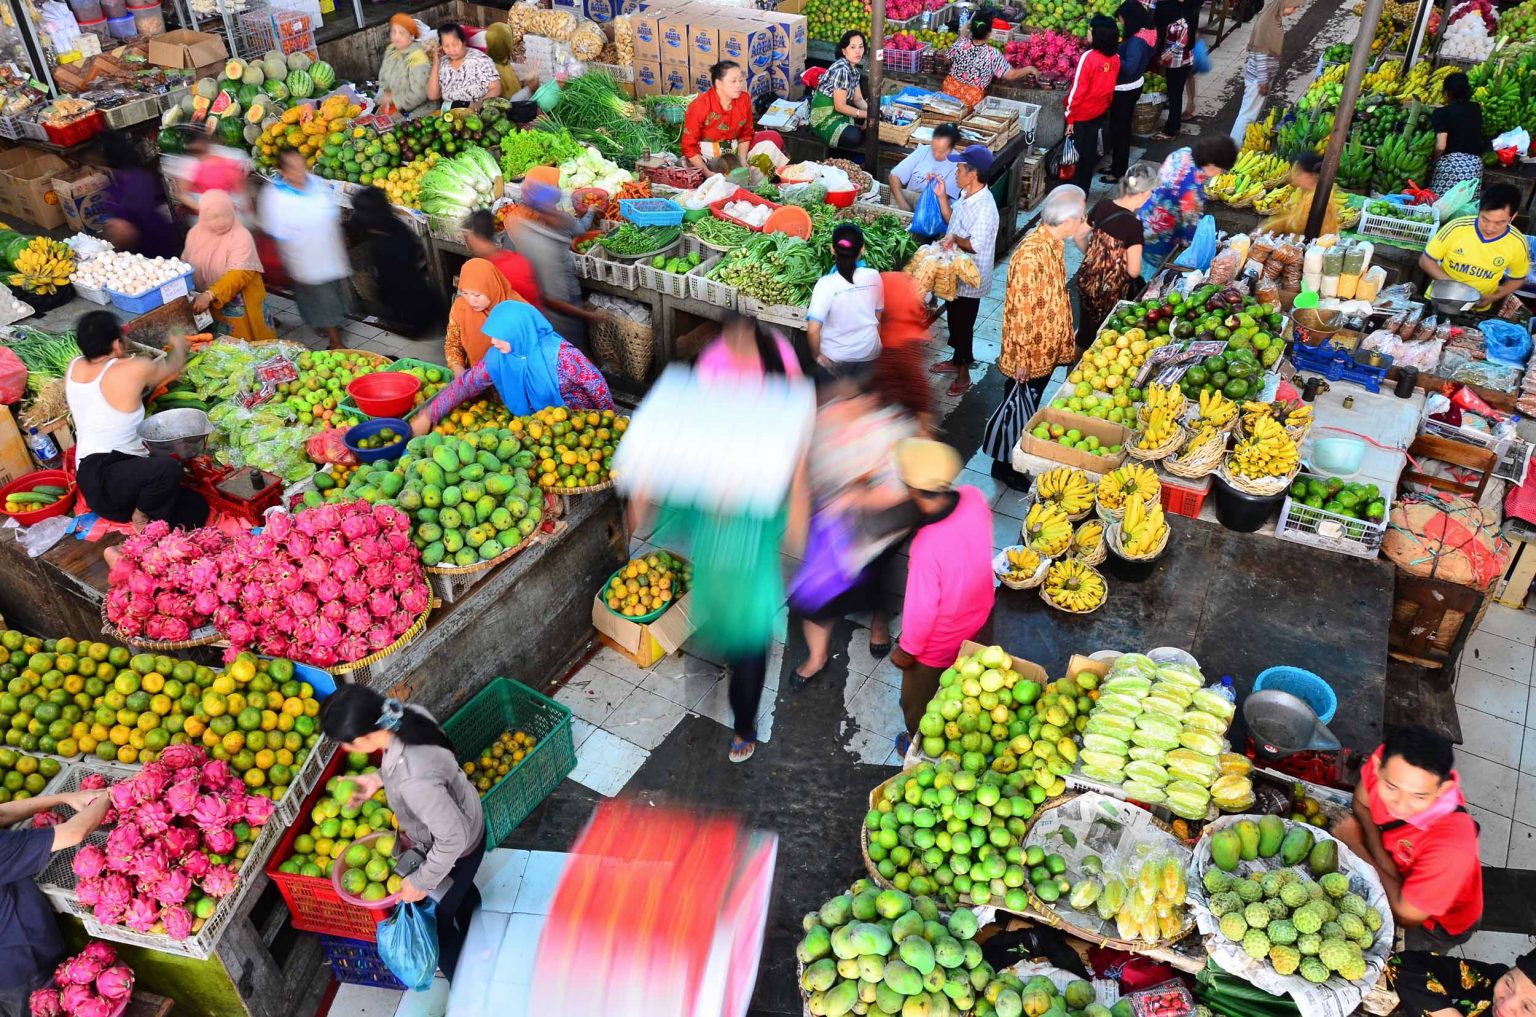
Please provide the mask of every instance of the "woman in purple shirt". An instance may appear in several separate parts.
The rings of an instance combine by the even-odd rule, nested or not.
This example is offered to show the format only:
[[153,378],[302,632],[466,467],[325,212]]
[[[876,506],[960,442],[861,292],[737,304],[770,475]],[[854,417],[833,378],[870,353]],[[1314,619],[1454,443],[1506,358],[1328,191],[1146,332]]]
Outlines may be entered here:
[[181,231],[171,218],[161,184],[157,176],[145,168],[139,154],[126,136],[115,130],[101,134],[100,143],[102,157],[109,171],[109,182],[103,192],[106,218],[103,230],[106,237],[118,250],[136,253],[149,257],[179,257],[184,246]]

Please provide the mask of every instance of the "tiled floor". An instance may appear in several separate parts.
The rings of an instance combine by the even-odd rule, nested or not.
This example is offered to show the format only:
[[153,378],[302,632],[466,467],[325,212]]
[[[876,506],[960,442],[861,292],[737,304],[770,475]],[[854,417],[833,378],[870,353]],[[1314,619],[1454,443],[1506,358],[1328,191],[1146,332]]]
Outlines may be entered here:
[[1481,825],[1480,854],[1486,866],[1536,869],[1536,691],[1536,613],[1493,605],[1467,644],[1460,662],[1455,695],[1462,732],[1456,763],[1469,806]]

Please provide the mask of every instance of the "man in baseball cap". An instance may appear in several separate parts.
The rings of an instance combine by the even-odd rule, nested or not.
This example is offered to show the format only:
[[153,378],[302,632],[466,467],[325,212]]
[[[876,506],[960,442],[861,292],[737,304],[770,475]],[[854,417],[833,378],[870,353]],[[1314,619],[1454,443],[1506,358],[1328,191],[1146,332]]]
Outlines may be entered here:
[[951,152],[947,160],[956,163],[956,182],[962,195],[952,203],[945,243],[951,243],[971,256],[981,277],[979,285],[958,284],[956,297],[945,305],[952,357],[931,367],[934,373],[956,375],[948,391],[951,396],[962,394],[971,384],[970,370],[974,361],[973,348],[974,330],[981,300],[990,289],[1000,219],[996,204],[986,183],[993,168],[993,155],[983,145],[971,144],[962,151]]

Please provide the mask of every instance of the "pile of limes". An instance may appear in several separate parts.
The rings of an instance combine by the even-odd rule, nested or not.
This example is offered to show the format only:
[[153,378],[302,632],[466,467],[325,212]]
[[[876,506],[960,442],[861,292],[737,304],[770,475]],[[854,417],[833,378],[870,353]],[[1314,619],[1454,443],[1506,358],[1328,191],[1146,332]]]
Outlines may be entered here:
[[[357,876],[343,875],[343,886],[356,897],[375,901],[398,891],[401,878],[393,874],[393,833],[397,825],[382,788],[358,806],[347,805],[356,787],[354,777],[377,772],[365,753],[348,753],[341,771],[325,784],[326,795],[318,799],[293,843],[293,853],[279,864],[278,872],[329,879],[333,865],[339,860],[348,873],[356,870]],[[354,843],[376,832],[391,832],[365,845]]]
[[609,411],[569,410],[564,407],[551,407],[513,421],[509,428],[520,438],[524,449],[535,452],[536,462],[530,470],[532,479],[542,487],[553,489],[589,487],[604,483],[610,478],[613,453],[629,424],[629,419]]
[[532,750],[537,743],[537,738],[525,732],[506,730],[482,752],[477,760],[462,764],[462,769],[482,797],[514,769]]

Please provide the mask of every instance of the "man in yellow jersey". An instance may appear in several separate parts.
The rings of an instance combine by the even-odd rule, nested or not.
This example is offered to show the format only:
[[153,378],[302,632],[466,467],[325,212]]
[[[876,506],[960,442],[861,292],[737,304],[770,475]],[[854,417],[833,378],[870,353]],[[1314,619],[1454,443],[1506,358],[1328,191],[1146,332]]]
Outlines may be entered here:
[[1530,257],[1526,237],[1511,226],[1519,204],[1519,192],[1512,184],[1496,184],[1486,188],[1480,201],[1478,215],[1458,218],[1446,223],[1427,245],[1419,260],[1420,268],[1433,280],[1451,280],[1472,286],[1484,296],[1479,307],[1489,307],[1520,288],[1530,270]]

